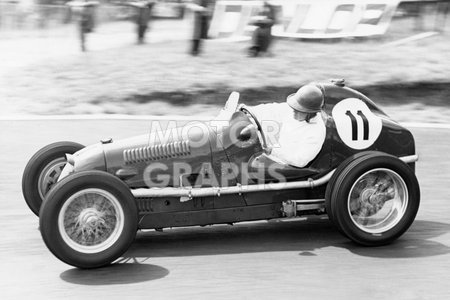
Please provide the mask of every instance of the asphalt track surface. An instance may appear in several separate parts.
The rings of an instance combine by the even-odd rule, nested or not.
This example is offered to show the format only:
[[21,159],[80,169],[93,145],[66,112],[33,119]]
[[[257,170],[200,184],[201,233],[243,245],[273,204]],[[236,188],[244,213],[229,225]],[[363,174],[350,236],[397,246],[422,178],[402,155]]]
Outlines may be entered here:
[[450,200],[448,196],[450,177],[450,137],[450,129],[411,128],[416,139],[420,161],[417,165],[417,175],[421,186],[422,200],[418,216],[410,229],[397,241],[389,246],[370,248],[357,246],[341,235],[326,218],[316,217],[297,219],[293,221],[260,222],[202,227],[171,229],[160,232],[150,231],[140,232],[131,248],[117,264],[96,270],[79,270],[57,260],[45,247],[38,229],[38,218],[32,214],[24,202],[21,192],[21,174],[30,156],[41,147],[54,141],[69,140],[90,144],[106,137],[121,138],[146,132],[149,122],[144,120],[41,120],[23,121],[0,121],[0,201],[0,299],[124,299],[378,299],[450,299]]

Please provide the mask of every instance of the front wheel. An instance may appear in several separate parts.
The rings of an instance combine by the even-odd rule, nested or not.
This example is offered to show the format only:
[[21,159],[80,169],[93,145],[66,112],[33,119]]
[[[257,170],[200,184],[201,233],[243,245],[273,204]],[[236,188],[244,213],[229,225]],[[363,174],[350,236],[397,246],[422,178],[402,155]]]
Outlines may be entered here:
[[80,144],[66,141],[63,142],[58,142],[48,145],[41,149],[32,156],[24,170],[22,180],[22,192],[27,204],[34,214],[39,215],[40,207],[46,195],[57,181],[66,163],[66,154],[72,154],[84,148],[84,146]]
[[414,173],[410,167],[396,157],[378,152],[374,152],[367,155],[357,157],[337,173],[330,195],[331,213],[333,220],[340,230],[349,238],[357,243],[368,246],[378,246],[388,244],[403,234],[413,222],[418,210],[420,201],[420,191],[418,182]]
[[65,178],[55,185],[48,195],[40,211],[40,227],[43,240],[51,252],[62,261],[70,265],[80,268],[94,268],[103,266],[112,262],[126,251],[135,238],[138,224],[138,213],[134,198],[126,184],[116,177],[105,172],[97,171],[85,171]]

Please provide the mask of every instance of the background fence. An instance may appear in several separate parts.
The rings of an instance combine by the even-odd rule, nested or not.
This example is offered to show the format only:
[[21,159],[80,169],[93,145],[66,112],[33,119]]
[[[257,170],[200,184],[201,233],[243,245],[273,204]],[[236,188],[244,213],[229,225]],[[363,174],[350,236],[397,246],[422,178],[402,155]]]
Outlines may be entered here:
[[[0,3],[0,30],[9,30],[54,28],[77,20],[77,14],[75,10],[67,5],[46,5],[28,4]],[[131,20],[134,16],[136,12],[134,7],[123,5],[118,5],[102,4],[96,8],[96,22],[100,23],[124,20]],[[183,18],[185,7],[183,3],[174,1],[175,2],[159,2],[153,7],[152,14],[154,18]]]
[[[445,23],[449,8],[450,1],[446,0],[433,1],[422,0],[424,1],[376,0],[272,0],[268,2],[275,8],[277,19],[272,29],[272,35],[281,37],[311,39],[354,37],[360,37],[378,35],[383,35],[387,30],[394,16],[400,17],[406,15],[411,16],[417,19],[417,29],[440,31],[445,28]],[[263,7],[263,1],[218,1],[216,5],[214,15],[209,33],[211,37],[233,39],[237,40],[249,38],[256,26],[249,25],[252,18],[256,16]],[[434,26],[425,28],[423,20],[424,15],[434,16]]]
[[[334,0],[302,0],[298,1],[284,0],[272,0],[271,2],[279,7],[280,22],[274,29],[274,35],[306,38],[312,35],[325,37],[344,36],[351,32],[361,35],[357,32],[379,34],[385,31],[399,1],[395,0],[354,0],[350,1]],[[76,20],[76,14],[68,5],[45,5],[4,3],[0,2],[0,31],[31,29],[44,29],[57,28],[64,24],[68,24]],[[259,1],[217,1],[214,17],[211,23],[210,33],[211,37],[234,37],[246,35],[254,29],[247,25],[249,19],[257,13],[263,2]],[[445,27],[450,4],[450,0],[402,0],[399,5],[401,11],[397,10],[396,15],[406,13],[417,19],[417,27],[423,26],[423,15],[435,14],[434,30]],[[96,11],[96,22],[101,23],[132,19],[135,12],[131,6],[101,4]],[[158,2],[153,9],[153,16],[167,18],[183,18],[186,6],[179,0],[174,0],[170,2]],[[322,9],[325,2],[330,4],[327,9]]]

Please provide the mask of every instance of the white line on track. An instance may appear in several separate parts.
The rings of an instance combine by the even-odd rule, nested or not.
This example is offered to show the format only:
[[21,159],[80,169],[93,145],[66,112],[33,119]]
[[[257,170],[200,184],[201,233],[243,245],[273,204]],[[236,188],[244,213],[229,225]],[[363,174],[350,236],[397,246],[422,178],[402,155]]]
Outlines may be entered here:
[[441,129],[450,129],[450,124],[442,123],[426,123],[408,122],[404,122],[399,124],[408,128],[422,128]]
[[429,32],[425,32],[418,34],[405,38],[392,42],[383,45],[388,47],[391,46],[396,46],[419,40],[426,38],[431,37],[438,34],[438,32],[434,32],[433,31]]
[[[141,115],[105,114],[87,114],[83,115],[12,115],[0,116],[0,121],[41,121],[68,120],[66,121],[75,120],[136,120],[165,121],[179,120],[180,121],[208,121],[213,118],[209,116],[185,116],[169,115],[163,116]],[[422,128],[445,129],[450,129],[450,124],[444,123],[431,123],[409,122],[402,122],[401,125],[410,128]]]

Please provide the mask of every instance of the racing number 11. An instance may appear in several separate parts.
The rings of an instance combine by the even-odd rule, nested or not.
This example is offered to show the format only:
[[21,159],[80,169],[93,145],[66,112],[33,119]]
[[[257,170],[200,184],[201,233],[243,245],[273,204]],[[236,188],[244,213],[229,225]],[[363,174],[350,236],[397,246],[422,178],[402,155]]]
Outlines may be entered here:
[[[350,118],[352,125],[352,140],[356,141],[358,138],[358,125],[356,116],[349,110],[347,110],[346,115]],[[369,138],[369,123],[367,118],[361,110],[357,110],[357,115],[360,116],[363,122],[363,140],[368,140]]]

